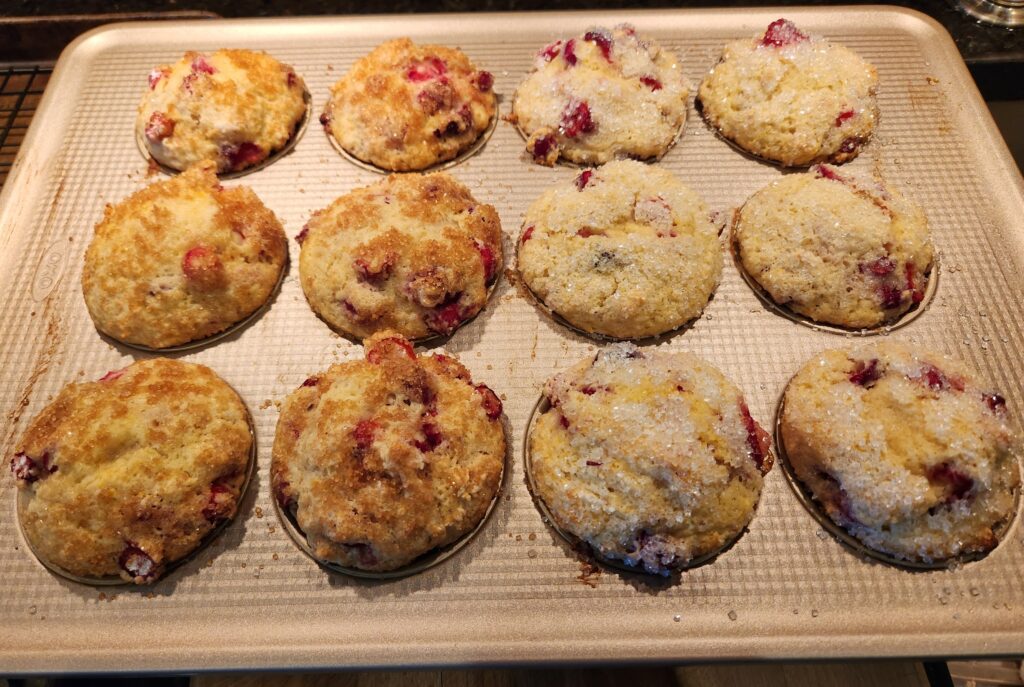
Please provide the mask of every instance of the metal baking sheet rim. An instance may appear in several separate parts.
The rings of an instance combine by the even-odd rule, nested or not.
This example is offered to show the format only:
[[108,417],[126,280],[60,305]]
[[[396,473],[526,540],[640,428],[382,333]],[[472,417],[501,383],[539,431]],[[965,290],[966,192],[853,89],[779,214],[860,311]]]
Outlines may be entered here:
[[[543,599],[529,602],[536,607],[524,610],[521,598],[494,603],[493,614],[516,607],[517,632],[485,632],[489,617],[467,617],[439,632],[429,618],[410,613],[400,641],[395,643],[393,622],[362,608],[363,616],[346,607],[347,635],[337,636],[339,618],[329,606],[287,629],[274,624],[273,607],[261,609],[254,619],[264,621],[244,627],[244,642],[225,642],[225,625],[212,618],[189,617],[184,633],[168,619],[135,624],[132,648],[124,652],[124,628],[90,619],[70,619],[48,632],[31,631],[41,641],[30,645],[24,623],[0,628],[2,674],[133,672],[185,672],[227,670],[444,666],[750,660],[963,655],[965,640],[971,645],[970,656],[1013,656],[1024,651],[1020,627],[1007,616],[989,622],[983,630],[932,627],[910,613],[903,619],[908,631],[894,631],[890,619],[853,614],[808,627],[808,614],[796,616],[785,611],[735,619],[702,617],[700,628],[672,622],[652,626],[649,614],[590,613],[585,617],[554,617],[543,610]],[[15,232],[35,207],[49,177],[60,179],[65,170],[54,167],[62,137],[46,135],[43,125],[66,124],[72,112],[57,99],[89,65],[88,55],[120,31],[142,30],[155,25],[140,23],[101,27],[78,39],[62,55],[0,199],[0,266],[18,258],[10,249]],[[921,49],[932,59],[951,97],[960,97],[950,117],[976,127],[972,143],[983,148],[987,162],[976,170],[984,182],[998,180],[1001,193],[992,203],[1003,217],[1024,205],[1024,183],[948,34],[936,21],[912,10],[883,6],[831,7],[829,14],[846,12],[900,22],[921,41]],[[629,20],[642,27],[666,15],[692,19],[738,17],[723,38],[750,33],[781,13],[796,20],[822,15],[820,8],[755,9],[456,15],[402,17],[402,33],[414,33],[441,21],[454,40],[509,22],[551,26],[563,20],[576,24]],[[231,29],[259,29],[240,39],[249,44],[265,35],[302,37],[305,28],[331,19],[228,20],[216,23],[230,36]],[[376,25],[396,21],[388,17],[337,18],[337,22]],[[1024,237],[1008,231],[1004,239],[1022,248],[1008,257],[1024,263]],[[579,637],[580,622],[587,623],[586,637]],[[181,46],[180,38],[167,41],[166,46]],[[450,604],[458,612],[458,599]]]

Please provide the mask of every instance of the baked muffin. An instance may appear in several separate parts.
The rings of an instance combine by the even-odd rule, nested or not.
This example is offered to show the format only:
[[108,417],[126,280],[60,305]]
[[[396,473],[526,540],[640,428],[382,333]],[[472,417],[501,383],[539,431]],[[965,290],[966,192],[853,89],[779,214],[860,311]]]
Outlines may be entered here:
[[613,161],[595,170],[583,170],[574,180],[551,187],[527,211],[519,244],[518,268],[526,285],[544,305],[576,327],[589,332],[617,338],[641,338],[672,330],[699,316],[722,277],[722,251],[704,201],[669,172],[637,161]]
[[828,350],[808,361],[793,378],[785,393],[780,426],[782,443],[791,469],[830,519],[871,549],[912,563],[931,563],[982,555],[997,546],[999,534],[1014,515],[1019,480],[1019,443],[1003,398],[957,360],[893,342],[880,342],[852,351]]
[[338,198],[329,207],[314,214],[298,237],[302,246],[299,271],[301,284],[311,308],[333,328],[358,339],[389,328],[411,339],[450,334],[460,325],[477,314],[483,307],[502,266],[501,225],[494,207],[476,201],[467,188],[445,173],[429,175],[396,175]]
[[203,163],[172,179],[154,183],[115,205],[108,205],[85,255],[82,284],[87,309],[99,331],[128,344],[158,349],[180,345],[216,334],[251,315],[269,299],[279,280],[287,257],[287,240],[282,227],[273,213],[247,187],[227,188],[219,186],[212,163]]
[[876,96],[878,77],[875,68],[851,50],[805,33],[784,18],[771,23],[762,35],[726,44],[721,60],[702,81],[698,93],[698,105],[708,123],[727,139],[753,155],[788,166],[805,166],[820,162],[842,163],[854,158],[869,139],[878,119]]
[[96,580],[116,575],[135,584],[151,583],[163,575],[168,566],[193,552],[214,528],[235,515],[248,472],[252,442],[248,412],[238,395],[208,367],[161,358],[135,362],[94,382],[69,384],[32,420],[9,463],[21,494],[19,514],[24,533],[37,557],[75,576]]
[[397,171],[423,170],[435,164],[451,160],[472,147],[488,128],[496,114],[496,98],[493,89],[493,74],[477,69],[465,54],[457,49],[434,45],[417,45],[406,37],[383,43],[357,62],[331,89],[331,96],[320,119],[327,133],[346,151],[358,159],[386,170]]
[[214,161],[219,173],[237,172],[258,164],[286,146],[297,132],[307,110],[305,84],[293,69],[264,53],[245,50],[219,50],[211,54],[188,52],[175,64],[156,67],[148,74],[149,86],[139,106],[136,124],[137,135],[157,162],[176,170],[183,170],[201,161]]
[[778,304],[816,321],[852,328],[875,327],[897,319],[923,299],[933,262],[933,251],[924,210],[885,186],[823,165],[805,174],[788,175],[752,195],[736,216],[733,238],[743,269]]
[[272,487],[279,506],[294,517],[314,556],[321,561],[359,570],[383,572],[398,569],[431,550],[448,545],[478,527],[498,492],[503,471],[505,448],[501,402],[487,386],[474,383],[468,371],[456,359],[440,354],[415,356],[411,343],[394,332],[382,332],[365,341],[366,360],[344,362],[306,380],[283,403],[273,446]]
[[552,166],[560,157],[572,162],[593,165],[624,157],[644,159],[660,157],[672,146],[684,126],[690,87],[676,55],[660,48],[656,42],[636,35],[633,27],[623,23],[613,29],[595,28],[573,38],[555,41],[538,52],[533,69],[516,90],[510,118],[527,138],[527,150],[536,163]]
[[610,347],[547,381],[543,390],[551,409],[536,417],[528,438],[532,486],[558,527],[591,547],[598,556],[662,576],[716,553],[735,540],[751,520],[762,488],[762,479],[773,463],[768,434],[752,418],[741,392],[713,366],[690,354],[638,349],[629,343]]

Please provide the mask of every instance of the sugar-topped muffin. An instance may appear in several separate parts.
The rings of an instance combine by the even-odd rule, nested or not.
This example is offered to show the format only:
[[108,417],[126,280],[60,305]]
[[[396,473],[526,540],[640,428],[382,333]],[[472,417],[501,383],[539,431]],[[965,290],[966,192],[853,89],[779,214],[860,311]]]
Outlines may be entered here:
[[81,284],[89,312],[99,331],[126,343],[159,349],[199,340],[222,331],[251,315],[269,299],[279,280],[287,257],[287,240],[280,222],[248,187],[225,188],[219,184],[212,163],[202,163],[171,179],[156,182],[114,205],[108,205],[86,252]]
[[440,354],[415,356],[411,343],[394,332],[382,332],[365,341],[366,359],[338,364],[308,379],[284,401],[276,430],[271,471],[272,487],[279,506],[293,515],[317,560],[368,571],[387,571],[399,568],[434,549],[448,545],[475,529],[487,512],[499,489],[506,454],[501,402],[487,386],[474,383],[467,369],[453,357]]
[[77,577],[96,579],[115,576],[137,584],[150,583],[162,576],[168,566],[191,553],[216,526],[235,515],[248,469],[252,441],[248,412],[238,395],[208,367],[174,360],[158,358],[136,362],[123,369],[110,372],[96,382],[68,384],[31,422],[9,463],[23,497],[19,512],[22,528],[37,557]]
[[331,89],[331,96],[320,119],[327,132],[345,150],[359,159],[389,171],[416,171],[453,159],[474,145],[496,115],[496,99],[493,89],[494,78],[490,72],[478,69],[461,50],[437,45],[417,45],[407,37],[384,42],[356,63]]
[[923,300],[933,262],[933,249],[923,209],[886,186],[822,164],[808,173],[787,175],[754,194],[737,213],[732,236],[744,270],[777,303],[811,319],[850,328],[875,327],[895,320]]
[[268,156],[285,147],[296,133],[306,111],[304,82],[291,67],[262,52],[243,50],[219,50],[211,54],[188,52],[175,64],[156,67],[148,74],[149,86],[139,106],[136,127],[139,136],[154,159],[167,167],[181,171],[201,161],[214,161],[219,173],[237,172],[263,162]]
[[709,124],[727,139],[756,156],[788,166],[805,166],[820,162],[842,163],[854,158],[871,136],[878,119],[876,95],[878,76],[874,67],[848,48],[805,33],[784,18],[771,23],[763,34],[726,44],[720,60],[702,81],[698,91],[698,105]]
[[718,551],[738,538],[753,516],[761,492],[762,480],[773,464],[769,436],[752,417],[739,389],[710,364],[690,354],[637,348],[627,343],[610,347],[547,381],[543,390],[551,409],[536,418],[528,439],[531,475],[537,496],[548,509],[558,527],[590,546],[597,555],[664,576]]
[[621,157],[644,159],[660,157],[672,146],[685,124],[690,84],[683,75],[681,63],[675,54],[661,48],[655,41],[637,35],[631,25],[623,24],[612,29],[592,28],[581,35],[549,44],[537,53],[532,70],[516,90],[510,118],[527,138],[527,149],[535,162],[551,166],[560,158],[583,164],[600,164]]
[[641,338],[670,331],[699,316],[720,281],[723,259],[717,233],[702,199],[666,170],[634,161],[613,161],[595,170],[584,170],[572,180],[553,186],[531,205],[526,214],[518,251],[518,269],[530,291],[547,307],[581,330],[617,338]]
[[829,518],[871,549],[911,562],[934,563],[956,558],[982,556],[997,545],[999,533],[1013,517],[1019,485],[1019,440],[1002,397],[958,360],[887,340],[851,351],[830,349],[810,359],[793,378],[785,393],[780,430],[789,465]]
[[331,326],[350,337],[363,338],[387,328],[412,339],[451,334],[460,325],[477,314],[485,306],[490,285],[496,280],[502,266],[501,225],[494,207],[476,201],[467,188],[445,173],[427,175],[393,175],[371,186],[357,189],[335,200],[329,207],[314,214],[298,238],[302,246],[299,267],[301,285],[313,310]]

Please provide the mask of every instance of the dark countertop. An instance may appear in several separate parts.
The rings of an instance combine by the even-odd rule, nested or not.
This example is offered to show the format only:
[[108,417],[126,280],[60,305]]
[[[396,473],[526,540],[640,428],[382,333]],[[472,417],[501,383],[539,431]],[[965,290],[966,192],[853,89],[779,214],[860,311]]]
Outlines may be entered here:
[[[361,0],[59,0],[55,2],[39,2],[35,0],[0,0],[0,16],[40,16],[63,14],[107,14],[111,13],[198,10],[212,12],[225,17],[319,15],[328,14],[391,14],[431,12],[506,11],[631,8],[636,7],[693,7],[815,5],[838,4],[820,0],[762,2],[758,0],[586,0],[413,0]],[[1012,30],[979,23],[955,7],[952,0],[904,0],[893,3],[921,11],[935,18],[949,30],[967,62],[1024,61],[1024,29]],[[851,0],[845,4],[878,4]]]

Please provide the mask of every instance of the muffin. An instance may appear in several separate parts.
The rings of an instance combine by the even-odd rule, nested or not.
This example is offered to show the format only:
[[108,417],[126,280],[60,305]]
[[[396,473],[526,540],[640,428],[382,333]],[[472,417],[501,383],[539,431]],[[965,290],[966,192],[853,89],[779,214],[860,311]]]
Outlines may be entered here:
[[311,308],[333,328],[358,340],[387,329],[412,339],[449,334],[481,310],[502,267],[501,225],[494,207],[476,201],[467,188],[445,173],[429,175],[395,175],[341,197],[325,209],[314,214],[298,237],[301,247],[299,274],[302,287]]
[[153,158],[161,164],[176,170],[183,170],[202,161],[213,161],[219,173],[237,172],[258,164],[286,146],[297,132],[307,110],[305,84],[293,69],[264,53],[245,50],[219,50],[209,55],[188,51],[176,64],[157,67],[148,74],[149,86],[139,106],[136,124],[137,135]]
[[631,26],[623,24],[612,29],[596,28],[564,41],[558,40],[538,51],[532,70],[516,90],[510,118],[527,138],[527,150],[535,162],[551,166],[560,158],[576,163],[594,165],[625,157],[644,159],[660,157],[673,145],[685,123],[690,84],[683,74],[679,58],[650,39],[638,37]]
[[923,300],[933,263],[933,251],[924,210],[885,186],[823,165],[808,173],[788,175],[752,195],[736,216],[732,238],[743,269],[774,302],[815,321],[851,328],[874,327],[894,321]]
[[587,544],[598,556],[661,575],[692,565],[722,550],[740,536],[754,514],[764,479],[773,462],[768,434],[753,419],[739,389],[708,363],[690,354],[638,349],[630,344],[618,344],[548,380],[543,393],[551,409],[536,417],[528,437],[531,485],[559,529]]
[[389,171],[416,171],[453,159],[473,146],[488,128],[496,114],[496,99],[493,89],[493,74],[477,69],[465,54],[457,49],[434,45],[417,45],[406,37],[383,43],[357,62],[331,89],[331,96],[320,119],[327,133],[346,151],[360,160]]
[[1001,532],[1014,515],[1019,484],[1019,443],[1003,398],[961,363],[942,355],[887,341],[850,351],[828,350],[808,361],[793,378],[785,393],[780,425],[782,443],[792,472],[831,520],[870,549],[903,561],[928,564],[983,555],[996,546]]
[[88,310],[98,330],[124,343],[156,349],[176,346],[214,335],[247,318],[269,299],[281,276],[287,256],[287,240],[280,222],[248,187],[226,188],[219,185],[212,163],[203,163],[172,179],[154,183],[115,205],[108,205],[86,252],[81,284]]
[[365,341],[366,360],[344,362],[308,379],[283,402],[274,440],[271,479],[275,497],[282,510],[290,514],[303,534],[314,557],[323,562],[360,570],[381,572],[399,569],[431,550],[451,544],[479,526],[499,490],[506,449],[500,401],[486,385],[473,383],[469,371],[453,358],[440,354],[416,356],[410,343],[395,332],[382,332]]
[[588,332],[616,338],[640,338],[668,332],[699,316],[721,279],[722,251],[705,203],[668,171],[631,160],[610,162],[597,170],[584,170],[574,180],[551,187],[527,209],[518,251],[518,268],[524,282],[540,302],[574,326]]
[[248,412],[237,394],[207,366],[158,358],[136,362],[123,369],[110,372],[97,382],[68,384],[30,423],[10,463],[20,494],[19,513],[22,529],[34,553],[46,563],[74,576],[96,580],[113,576],[141,585],[159,579],[170,565],[193,552],[216,527],[235,515],[249,468],[252,439]]
[[763,34],[727,44],[720,60],[702,81],[698,91],[698,105],[708,123],[724,137],[753,155],[788,166],[804,166],[821,162],[843,163],[854,158],[871,136],[878,119],[876,96],[878,77],[875,68],[851,50],[805,33],[784,18],[771,23]]

